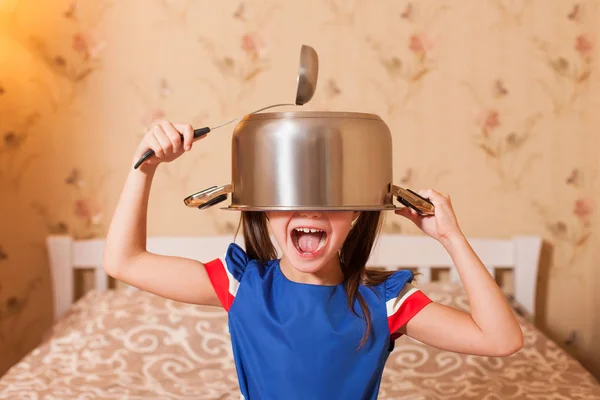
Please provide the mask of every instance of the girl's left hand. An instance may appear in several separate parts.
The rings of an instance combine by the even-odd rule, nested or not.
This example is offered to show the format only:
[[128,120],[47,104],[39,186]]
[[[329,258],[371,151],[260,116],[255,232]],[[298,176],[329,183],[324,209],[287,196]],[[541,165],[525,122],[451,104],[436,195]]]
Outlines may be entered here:
[[427,216],[421,216],[416,211],[409,207],[405,207],[394,212],[409,219],[415,223],[423,232],[442,243],[446,242],[454,236],[460,236],[462,233],[458,225],[457,219],[451,203],[450,196],[439,193],[433,189],[419,190],[417,193],[422,196],[429,199],[435,207],[435,215]]

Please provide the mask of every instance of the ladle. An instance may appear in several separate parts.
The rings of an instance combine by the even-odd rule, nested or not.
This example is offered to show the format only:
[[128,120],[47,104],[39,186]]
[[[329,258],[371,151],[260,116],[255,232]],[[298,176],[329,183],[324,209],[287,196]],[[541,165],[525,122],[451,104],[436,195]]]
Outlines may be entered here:
[[[295,103],[284,103],[267,106],[252,112],[254,114],[269,109],[282,106],[302,105],[310,101],[314,94],[316,87],[318,75],[318,56],[315,50],[311,47],[307,45],[302,45],[300,56],[300,64],[297,79],[297,87]],[[227,125],[243,118],[247,115],[237,117],[231,120],[213,127],[207,127],[199,128],[194,130],[194,139],[197,139],[205,135],[214,130]],[[150,157],[154,155],[154,151],[151,149],[144,153],[134,166],[135,170],[145,161]],[[183,134],[181,138],[183,142]]]

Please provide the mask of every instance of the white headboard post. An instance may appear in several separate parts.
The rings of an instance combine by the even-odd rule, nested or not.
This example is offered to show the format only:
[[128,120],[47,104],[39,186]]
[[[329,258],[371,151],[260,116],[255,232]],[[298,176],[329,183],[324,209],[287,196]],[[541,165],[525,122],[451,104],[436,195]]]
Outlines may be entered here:
[[47,244],[50,271],[53,293],[53,303],[54,321],[64,315],[73,302],[74,298],[74,287],[73,283],[74,279],[73,258],[73,239],[69,236],[50,236],[46,238]]
[[78,269],[94,269],[95,290],[103,291],[108,289],[108,277],[104,271],[102,263],[104,246],[104,239],[79,240],[75,240],[71,237],[62,235],[52,235],[47,238],[47,243],[52,280],[53,291],[54,319],[62,317],[74,301],[74,272]]
[[515,299],[525,310],[531,316],[535,316],[536,296],[536,291],[538,280],[538,272],[542,246],[542,238],[531,236],[519,236],[514,238],[515,259],[514,278],[515,283],[514,292]]

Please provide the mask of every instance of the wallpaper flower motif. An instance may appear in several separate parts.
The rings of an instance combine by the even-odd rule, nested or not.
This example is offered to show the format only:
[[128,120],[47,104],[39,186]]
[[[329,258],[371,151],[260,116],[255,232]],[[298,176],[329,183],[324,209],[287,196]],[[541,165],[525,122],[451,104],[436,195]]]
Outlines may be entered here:
[[328,100],[331,100],[341,95],[342,94],[342,90],[340,87],[338,83],[334,78],[331,78],[327,80],[326,89],[325,87],[326,95]]
[[0,329],[0,346],[3,350],[3,359],[10,360],[18,359],[23,354],[25,343],[35,328],[39,329],[40,317],[38,316],[31,319],[27,319],[23,312],[29,305],[41,283],[41,279],[37,278],[29,279],[27,286],[17,295],[12,294],[7,295],[9,288],[0,283],[0,323],[3,329]]
[[97,59],[100,53],[105,46],[105,44],[103,41],[99,41],[96,37],[89,32],[78,32],[73,35],[72,42],[72,46],[73,50],[80,55],[85,62],[88,62],[92,60]]
[[365,37],[365,41],[377,55],[380,63],[387,75],[387,79],[382,82],[380,78],[372,79],[372,82],[386,99],[387,105],[387,113],[390,117],[402,110],[423,87],[423,83],[427,76],[437,68],[434,54],[435,43],[432,37],[427,33],[430,23],[438,18],[440,14],[448,10],[448,6],[440,5],[434,8],[430,16],[423,13],[417,13],[417,7],[410,1],[401,13],[401,19],[397,24],[408,23],[412,32],[406,39],[400,39],[399,43],[405,40],[403,48],[389,51],[390,42],[388,37],[379,39],[369,35]]
[[62,15],[68,25],[69,37],[61,40],[70,40],[70,52],[65,50],[58,50],[55,44],[50,45],[48,38],[34,35],[30,38],[30,48],[40,62],[46,64],[46,71],[54,75],[54,80],[50,81],[43,77],[36,77],[32,79],[45,94],[45,97],[51,104],[54,111],[70,106],[82,90],[82,84],[95,72],[101,68],[101,62],[100,55],[107,45],[94,28],[98,25],[104,14],[112,5],[111,1],[96,2],[95,6],[99,8],[94,10],[93,14],[83,13],[78,0],[74,0],[69,3]]
[[433,50],[433,44],[422,34],[414,34],[408,40],[407,47],[410,51],[410,55],[406,56],[407,61],[403,61],[398,55],[388,55],[379,43],[370,38],[367,39],[374,51],[378,53],[380,62],[388,76],[390,84],[385,84],[376,83],[380,91],[385,93],[388,105],[387,114],[392,115],[404,107],[407,103],[422,87],[422,82],[426,75],[430,73],[435,67],[431,54],[431,50]]
[[[220,75],[217,81],[213,78],[199,77],[200,81],[207,85],[211,91],[211,96],[219,101],[222,118],[227,118],[239,111],[239,106],[255,88],[255,84],[258,77],[271,68],[269,49],[269,42],[263,33],[270,22],[273,14],[281,6],[275,3],[264,4],[260,7],[249,7],[247,2],[241,2],[232,14],[233,24],[242,29],[243,33],[235,38],[237,45],[233,43],[229,46],[216,46],[215,41],[205,36],[198,36],[198,42],[211,60]],[[237,48],[241,51],[234,53],[232,49]]]
[[559,81],[561,85],[550,85],[546,80],[539,80],[540,83],[552,102],[554,112],[559,114],[564,112],[576,104],[576,102],[588,85],[593,69],[592,62],[593,44],[588,33],[583,33],[575,37],[573,43],[574,54],[570,56],[560,55],[559,50],[555,49],[551,42],[544,41],[540,39],[535,39],[536,44],[545,59],[547,65]]
[[[535,160],[540,158],[540,154],[527,148],[527,144],[535,133],[536,126],[542,118],[542,113],[528,111],[529,115],[519,118],[525,118],[520,121],[516,119],[514,113],[504,112],[500,110],[510,93],[502,79],[496,79],[487,92],[487,96],[483,96],[469,83],[464,84],[480,111],[475,121],[475,131],[474,140],[475,144],[484,154],[493,167],[500,181],[504,184],[518,189],[524,177],[528,172]],[[504,121],[505,115],[507,115],[508,122]]]
[[533,3],[532,0],[523,0],[519,2],[513,2],[505,0],[492,0],[490,3],[495,7],[498,12],[498,16],[500,17],[500,23],[492,25],[492,28],[499,26],[510,27],[517,26],[519,27],[523,25],[523,21],[527,12],[531,9]]
[[159,0],[158,3],[161,7],[161,17],[153,24],[162,28],[166,25],[171,27],[175,26],[179,28],[183,28],[187,33],[189,26],[189,21],[188,17],[192,9],[195,0]]
[[578,258],[583,256],[589,245],[590,239],[594,232],[593,220],[596,206],[595,201],[589,191],[595,185],[597,176],[587,176],[581,169],[575,168],[563,182],[574,200],[568,209],[569,215],[558,217],[545,206],[535,200],[532,204],[534,208],[543,220],[546,228],[556,248],[552,272],[556,274],[566,273],[577,278],[583,282],[580,275],[574,271],[582,265],[578,263]]
[[[218,50],[211,41],[202,37],[198,39],[205,51],[211,58],[220,75],[220,79],[217,84],[213,79],[200,78],[211,90],[213,96],[220,101],[221,109],[221,116],[232,115],[234,112],[232,108],[240,104],[254,88],[254,83],[259,76],[270,68],[270,62],[268,58],[268,51],[265,39],[257,32],[248,32],[241,37],[239,47],[242,51],[241,55],[222,55],[222,51]],[[223,87],[228,88],[223,92]]]
[[88,239],[100,236],[105,232],[105,217],[102,205],[100,201],[101,197],[103,182],[95,182],[91,184],[84,180],[79,169],[73,168],[64,181],[65,185],[63,189],[63,194],[68,196],[70,200],[71,206],[70,212],[66,215],[62,214],[62,218],[58,217],[59,213],[54,209],[45,203],[33,202],[32,206],[44,223],[48,232],[52,234],[69,234],[78,239]]
[[355,31],[356,25],[360,23],[360,16],[368,5],[366,2],[358,0],[324,0],[325,5],[329,11],[327,18],[324,24],[325,28],[340,30]]
[[40,114],[34,112],[27,116],[23,122],[12,124],[12,129],[5,131],[0,137],[0,189],[7,186],[13,189],[20,189],[20,185],[24,175],[38,156],[37,153],[29,151],[26,147],[26,143],[40,117]]
[[592,15],[598,5],[594,2],[574,2],[562,17],[569,25],[563,25],[563,36],[575,31],[567,47],[562,46],[562,41],[558,41],[554,38],[546,39],[533,32],[527,18],[535,14],[536,1],[532,0],[523,0],[519,2],[510,2],[503,0],[493,0],[492,3],[499,11],[500,20],[492,27],[500,27],[506,30],[516,28],[525,40],[531,42],[533,50],[540,54],[549,71],[555,76],[556,81],[539,77],[535,79],[542,88],[551,102],[554,113],[560,114],[577,106],[577,101],[587,89],[593,69],[594,47],[593,34],[587,30],[595,23]]

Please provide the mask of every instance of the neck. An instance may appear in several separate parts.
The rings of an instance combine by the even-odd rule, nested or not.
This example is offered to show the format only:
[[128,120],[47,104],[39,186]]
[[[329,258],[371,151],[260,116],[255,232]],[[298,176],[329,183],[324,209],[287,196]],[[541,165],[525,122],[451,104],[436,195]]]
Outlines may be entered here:
[[284,254],[280,261],[280,267],[282,272],[286,278],[294,282],[318,285],[333,286],[341,283],[344,281],[344,277],[338,257],[336,255],[317,271],[313,272],[304,272],[294,267]]

